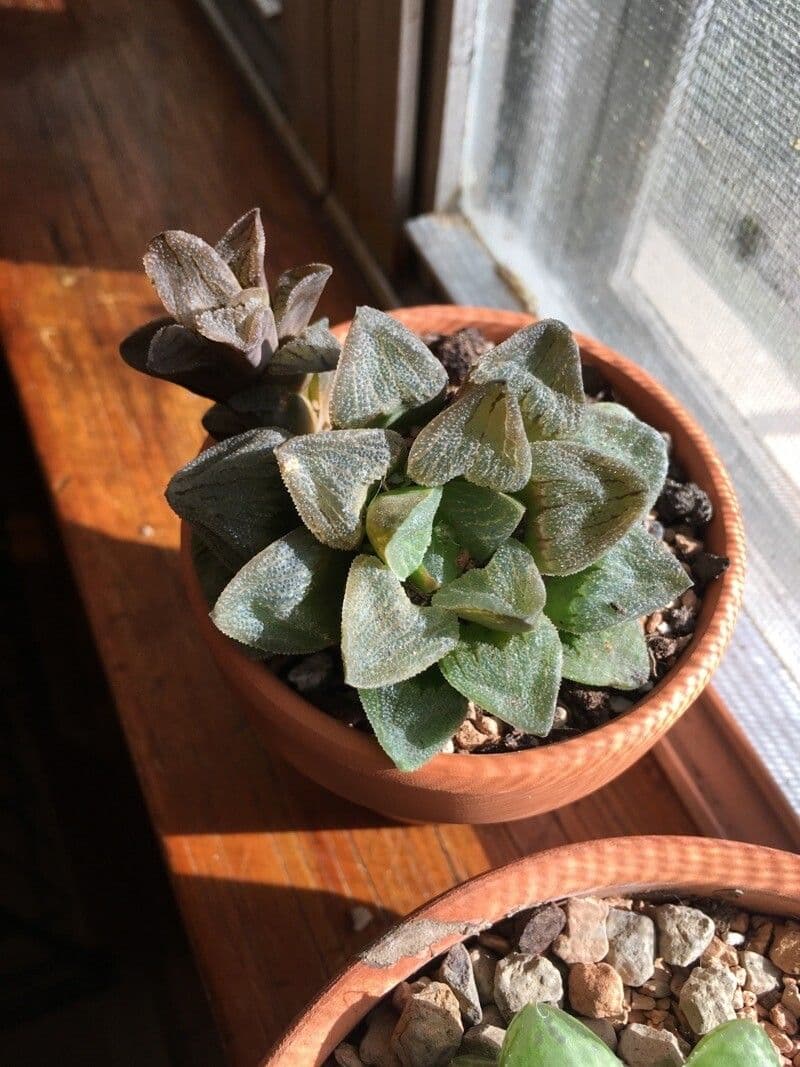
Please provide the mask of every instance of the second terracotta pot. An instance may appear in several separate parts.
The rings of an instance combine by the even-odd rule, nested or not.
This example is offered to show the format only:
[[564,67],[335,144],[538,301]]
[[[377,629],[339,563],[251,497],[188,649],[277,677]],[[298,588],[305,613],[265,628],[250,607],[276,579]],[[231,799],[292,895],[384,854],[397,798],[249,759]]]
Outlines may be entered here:
[[[251,660],[213,626],[192,563],[187,526],[182,529],[182,567],[191,606],[202,635],[223,674],[243,700],[251,722],[265,743],[313,780],[348,799],[400,820],[475,823],[495,823],[523,818],[560,807],[602,787],[644,755],[705,689],[729,640],[742,597],[744,570],[744,540],[739,510],[728,474],[708,438],[688,413],[661,385],[628,359],[592,339],[577,335],[583,361],[599,368],[622,401],[640,418],[672,436],[674,455],[692,479],[708,492],[716,512],[705,537],[708,550],[729,557],[730,569],[706,590],[693,640],[670,671],[638,705],[610,723],[572,739],[516,753],[489,755],[450,754],[437,756],[412,773],[398,771],[371,736],[349,728],[312,705],[258,662]],[[405,309],[392,313],[416,333],[450,333],[467,326],[477,326],[491,341],[499,342],[532,320],[530,316],[495,310],[444,305]],[[343,338],[349,324],[344,323],[333,331]]]

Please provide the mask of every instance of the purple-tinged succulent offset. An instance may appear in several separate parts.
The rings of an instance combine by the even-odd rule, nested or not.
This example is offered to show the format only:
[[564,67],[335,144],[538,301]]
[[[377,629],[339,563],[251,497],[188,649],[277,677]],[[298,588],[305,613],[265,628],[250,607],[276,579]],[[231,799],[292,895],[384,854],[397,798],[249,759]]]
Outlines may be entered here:
[[341,350],[325,321],[310,322],[330,268],[315,264],[282,274],[270,302],[263,270],[264,235],[257,210],[240,219],[214,247],[182,231],[162,234],[151,243],[144,265],[172,318],[148,324],[123,342],[122,356],[134,367],[216,399],[203,424],[218,441],[174,476],[166,492],[171,507],[193,527],[197,567],[218,629],[259,655],[306,654],[340,644],[346,682],[356,689],[378,741],[400,769],[414,769],[439,752],[465,718],[469,701],[521,731],[543,737],[552,730],[560,681],[635,690],[648,681],[651,667],[640,618],[671,602],[693,584],[681,564],[642,523],[664,485],[668,462],[664,437],[617,403],[586,403],[578,347],[567,325],[550,319],[525,327],[489,351],[455,382],[423,341],[390,316],[369,307],[358,308]]
[[[153,238],[144,257],[144,268],[169,316],[152,321],[131,334],[121,345],[121,355],[131,366],[152,376],[173,381],[196,393],[224,402],[256,383],[268,363],[273,363],[273,373],[293,375],[309,343],[320,353],[339,349],[323,322],[308,331],[309,322],[332,269],[325,264],[310,264],[281,274],[271,301],[264,269],[265,238],[259,210],[255,208],[237,220],[213,247],[197,236],[181,231],[166,231]],[[259,425],[252,403],[241,412],[243,423]]]

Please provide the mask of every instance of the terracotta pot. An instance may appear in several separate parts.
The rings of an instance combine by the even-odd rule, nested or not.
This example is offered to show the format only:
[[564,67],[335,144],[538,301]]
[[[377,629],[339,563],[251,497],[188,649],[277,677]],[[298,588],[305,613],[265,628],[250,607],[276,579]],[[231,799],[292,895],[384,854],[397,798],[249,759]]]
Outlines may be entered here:
[[609,839],[562,847],[524,858],[458,886],[412,914],[362,954],[321,992],[267,1057],[261,1067],[317,1067],[383,996],[453,944],[524,908],[570,896],[662,892],[671,895],[700,895],[730,902],[755,911],[782,916],[800,916],[800,858],[784,852],[733,842],[687,837],[642,837]]
[[[737,500],[725,468],[705,434],[681,405],[662,386],[632,362],[597,341],[578,335],[583,362],[598,366],[621,399],[643,420],[672,435],[674,454],[692,478],[710,494],[716,512],[707,532],[707,548],[732,560],[726,574],[707,588],[693,640],[670,672],[629,713],[580,737],[521,752],[491,755],[441,754],[413,773],[398,771],[371,736],[346,727],[308,702],[261,665],[249,659],[213,626],[192,565],[186,527],[182,539],[183,570],[190,601],[203,637],[224,675],[244,701],[253,725],[270,749],[277,750],[301,771],[335,793],[400,820],[481,823],[515,820],[557,808],[604,786],[647,752],[702,692],[719,663],[731,634],[743,594],[744,538]],[[533,319],[518,313],[447,305],[403,309],[392,314],[417,333],[450,332],[474,324],[493,341],[500,341]],[[350,324],[341,324],[335,331],[342,338]]]

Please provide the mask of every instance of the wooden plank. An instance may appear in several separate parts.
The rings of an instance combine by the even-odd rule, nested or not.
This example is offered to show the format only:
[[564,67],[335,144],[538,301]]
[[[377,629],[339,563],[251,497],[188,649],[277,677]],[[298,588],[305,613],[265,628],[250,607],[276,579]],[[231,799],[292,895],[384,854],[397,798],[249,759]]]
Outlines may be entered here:
[[[206,403],[171,386],[135,375],[115,355],[117,340],[156,309],[149,284],[140,275],[4,263],[0,265],[0,333],[120,719],[227,1048],[234,1062],[252,1064],[326,977],[396,917],[463,878],[531,849],[575,838],[666,829],[692,833],[697,828],[654,760],[648,759],[600,793],[562,811],[510,827],[401,827],[331,796],[290,769],[258,744],[191,626],[178,573],[178,525],[162,498],[168,476],[195,452],[203,435],[197,420]],[[365,932],[354,932],[347,916],[354,902],[365,902],[377,916]]]

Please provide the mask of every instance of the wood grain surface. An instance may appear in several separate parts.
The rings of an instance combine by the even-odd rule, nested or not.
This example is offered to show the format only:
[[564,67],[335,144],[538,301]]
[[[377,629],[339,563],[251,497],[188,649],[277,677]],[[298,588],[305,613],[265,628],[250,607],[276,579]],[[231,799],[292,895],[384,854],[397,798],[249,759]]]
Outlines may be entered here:
[[[0,334],[74,573],[186,924],[231,1061],[252,1065],[326,978],[393,920],[454,883],[519,855],[563,842],[634,833],[697,833],[699,826],[690,794],[677,794],[657,755],[648,757],[603,791],[553,814],[502,827],[398,826],[328,794],[293,771],[257,742],[190,623],[178,570],[178,521],[163,501],[163,488],[172,472],[195,453],[203,436],[198,419],[207,402],[128,370],[117,357],[116,344],[128,330],[158,310],[146,279],[123,272],[0,263]],[[722,816],[727,834],[791,848],[793,828],[779,821],[761,795],[742,795],[742,783],[728,784],[729,805]],[[354,931],[349,909],[365,903],[375,917],[364,931]],[[682,738],[709,714],[701,703],[671,735]],[[703,733],[705,746],[723,742],[715,729]]]

